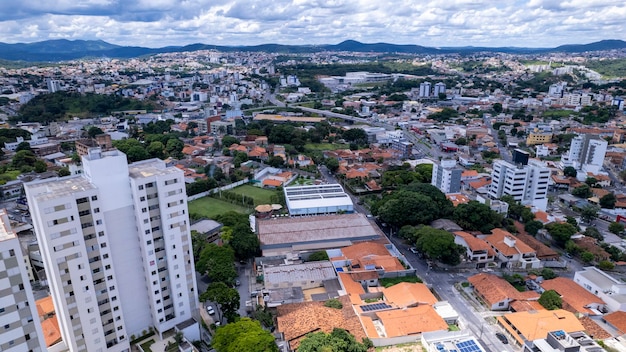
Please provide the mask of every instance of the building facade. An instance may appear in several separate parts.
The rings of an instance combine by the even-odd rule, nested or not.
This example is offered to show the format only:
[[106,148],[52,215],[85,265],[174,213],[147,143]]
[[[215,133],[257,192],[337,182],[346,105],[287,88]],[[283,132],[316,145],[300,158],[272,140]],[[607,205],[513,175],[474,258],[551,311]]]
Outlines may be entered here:
[[531,205],[545,211],[547,207],[547,199],[548,185],[550,178],[550,171],[543,162],[537,160],[531,159],[527,165],[520,164],[516,165],[502,160],[497,160],[493,162],[492,181],[488,194],[491,199],[498,199],[504,195],[510,195],[516,200],[525,205]]
[[6,210],[2,209],[0,213],[0,320],[2,327],[0,331],[0,351],[45,351],[46,347],[36,308],[35,301],[28,277],[27,269],[24,262],[20,242],[11,228]]
[[25,190],[60,327],[62,337],[71,351],[129,351],[131,336],[140,336],[143,331],[153,329],[160,334],[180,323],[189,321],[196,310],[197,292],[194,270],[183,171],[165,166],[164,161],[153,159],[127,165],[126,155],[116,150],[103,152],[98,148],[93,148],[82,158],[84,170],[82,175],[49,180],[36,181],[25,185]]
[[431,184],[446,194],[459,193],[461,189],[461,179],[462,169],[458,168],[455,160],[443,160],[433,165]]
[[569,151],[564,166],[572,166],[576,169],[582,171],[586,175],[587,171],[597,175],[602,168],[608,144],[608,142],[597,135],[583,134],[572,139]]

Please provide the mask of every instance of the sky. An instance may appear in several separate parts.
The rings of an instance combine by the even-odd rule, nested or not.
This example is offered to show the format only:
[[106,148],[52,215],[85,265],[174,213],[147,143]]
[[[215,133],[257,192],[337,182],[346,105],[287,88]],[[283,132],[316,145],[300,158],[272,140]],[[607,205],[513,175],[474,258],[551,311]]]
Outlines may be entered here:
[[606,39],[626,39],[626,7],[623,0],[393,0],[18,0],[0,0],[0,42],[11,43],[23,42],[27,43],[53,39],[66,39],[103,40],[112,44],[157,47],[198,43],[234,46],[272,43],[285,44],[334,44],[350,39],[366,43],[413,44],[434,47],[457,46],[479,46],[552,47],[564,44],[584,44]]

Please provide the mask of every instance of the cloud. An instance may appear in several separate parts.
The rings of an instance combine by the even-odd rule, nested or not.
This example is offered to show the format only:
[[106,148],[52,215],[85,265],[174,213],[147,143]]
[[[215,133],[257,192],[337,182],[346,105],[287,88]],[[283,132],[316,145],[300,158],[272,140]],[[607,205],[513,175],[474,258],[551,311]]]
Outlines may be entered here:
[[346,39],[355,39],[365,42],[382,42],[436,46],[515,46],[541,47],[575,43],[587,43],[602,39],[626,37],[626,25],[622,22],[626,14],[626,8],[612,0],[515,0],[498,2],[469,0],[394,0],[388,1],[370,0],[76,0],[21,0],[16,2],[0,1],[0,38],[6,42],[30,42],[57,38],[78,39],[101,39],[115,44],[157,47],[169,45],[182,45],[199,42],[222,45],[253,45],[271,42],[285,44],[334,44]]

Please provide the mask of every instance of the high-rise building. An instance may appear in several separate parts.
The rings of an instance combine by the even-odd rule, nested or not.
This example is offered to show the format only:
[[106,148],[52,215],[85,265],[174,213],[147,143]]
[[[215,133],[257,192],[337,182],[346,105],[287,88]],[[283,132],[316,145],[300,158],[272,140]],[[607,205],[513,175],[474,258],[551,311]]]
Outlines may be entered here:
[[438,97],[441,93],[445,94],[446,92],[446,87],[445,83],[441,82],[437,83],[436,83],[434,87],[434,91],[433,95],[436,97]]
[[572,166],[577,170],[582,171],[585,176],[589,172],[597,175],[603,167],[603,163],[606,153],[608,142],[597,135],[583,134],[572,139],[567,157],[562,163],[566,166]]
[[462,169],[458,168],[455,160],[443,160],[433,165],[431,184],[446,194],[459,193],[461,188],[461,179]]
[[26,267],[23,259],[21,247],[19,240],[11,228],[9,219],[5,209],[0,209],[0,326],[0,351],[45,351],[46,347],[40,323],[32,290],[30,285]]
[[547,207],[547,199],[548,185],[550,177],[550,171],[544,163],[538,160],[530,159],[527,165],[519,164],[515,165],[503,160],[497,160],[493,162],[492,181],[489,190],[489,197],[496,200],[504,195],[509,195],[522,204],[533,206],[545,211]]
[[423,82],[420,84],[419,93],[419,97],[421,98],[426,97],[430,97],[431,89],[431,83],[429,82]]
[[140,336],[142,332],[154,328],[159,335],[180,323],[196,324],[192,319],[197,311],[197,294],[183,172],[157,159],[146,160],[128,165],[126,155],[117,150],[103,151],[99,148],[91,148],[82,159],[84,171],[83,175],[37,181],[25,184],[27,198],[59,323],[62,338],[71,351],[130,351],[130,335]]

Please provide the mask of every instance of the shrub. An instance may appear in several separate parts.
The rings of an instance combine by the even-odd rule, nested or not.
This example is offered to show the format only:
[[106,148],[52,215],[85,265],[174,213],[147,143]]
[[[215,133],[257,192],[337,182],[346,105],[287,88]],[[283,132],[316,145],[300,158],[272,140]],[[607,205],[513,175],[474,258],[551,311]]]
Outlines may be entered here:
[[324,306],[337,309],[341,309],[343,308],[343,304],[337,299],[333,299],[335,298],[325,301]]

